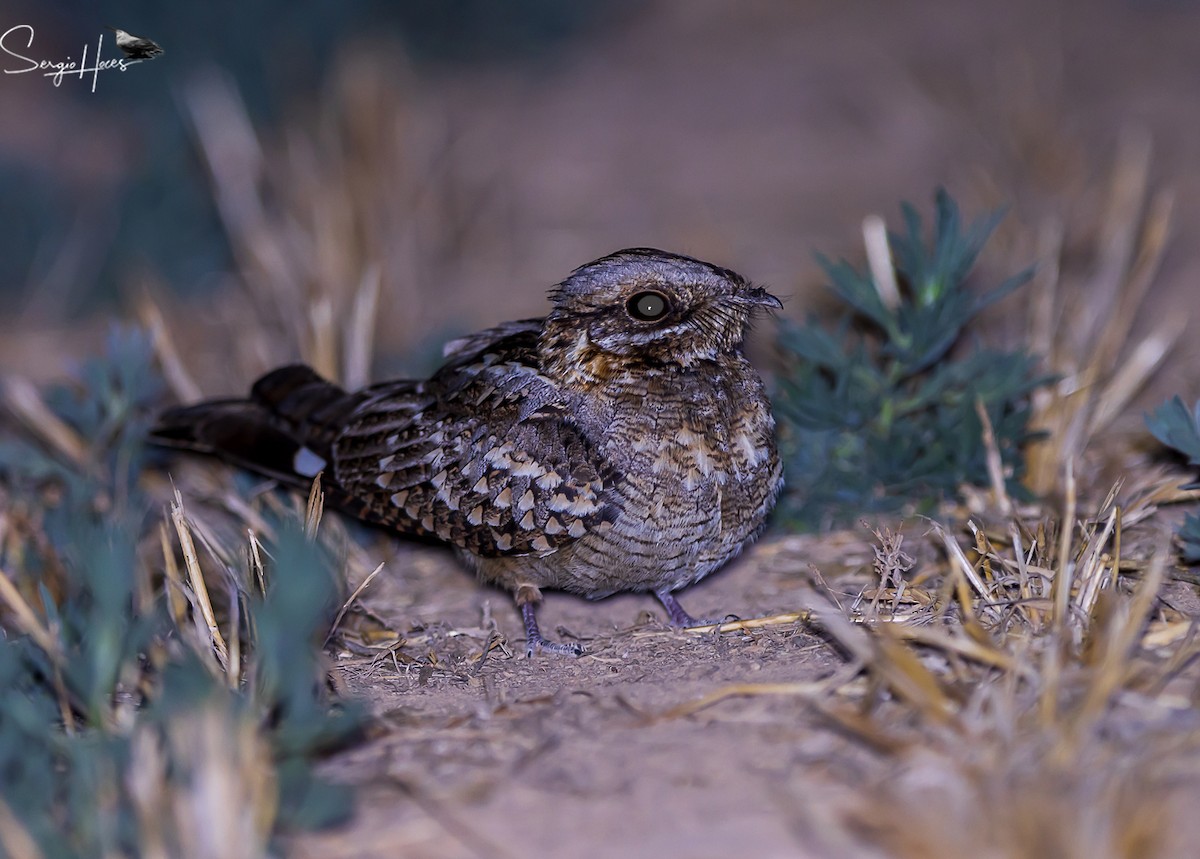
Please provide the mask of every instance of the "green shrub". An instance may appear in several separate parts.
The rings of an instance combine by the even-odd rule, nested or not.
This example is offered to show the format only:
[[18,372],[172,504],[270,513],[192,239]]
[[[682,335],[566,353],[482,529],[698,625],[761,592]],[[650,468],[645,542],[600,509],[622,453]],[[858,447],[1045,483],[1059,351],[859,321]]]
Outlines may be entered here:
[[954,201],[944,192],[937,193],[934,233],[927,244],[919,215],[909,204],[903,207],[905,232],[888,236],[900,294],[893,306],[885,303],[870,274],[847,263],[818,257],[845,312],[831,329],[812,319],[803,325],[781,323],[777,344],[782,364],[774,397],[787,480],[781,512],[785,520],[798,528],[847,521],[865,513],[898,511],[906,506],[923,513],[964,485],[987,482],[985,451],[976,403],[981,402],[993,427],[1012,491],[1019,492],[1023,444],[1030,438],[1028,394],[1048,379],[1036,373],[1034,358],[1020,351],[1000,351],[962,345],[977,315],[1030,279],[1031,271],[1022,272],[982,295],[967,288],[968,273],[999,219],[999,213],[964,226]]
[[[363,721],[354,707],[333,711],[324,697],[319,648],[338,603],[332,564],[294,521],[276,519],[265,594],[229,576],[224,584],[244,653],[232,671],[221,672],[201,637],[178,627],[168,611],[161,578],[142,539],[158,530],[159,512],[138,483],[150,453],[142,442],[161,388],[146,339],[138,332],[112,335],[106,359],[86,363],[74,385],[52,389],[44,397],[54,413],[86,441],[87,462],[70,462],[48,453],[26,433],[10,433],[0,444],[0,507],[10,527],[0,545],[0,567],[19,596],[6,598],[0,618],[0,799],[46,857],[139,856],[155,841],[176,857],[195,853],[187,845],[214,778],[231,773],[250,807],[232,810],[255,824],[240,855],[252,855],[283,827],[321,825],[349,813],[349,795],[314,778],[311,765],[316,754],[353,736]],[[25,602],[31,613],[23,620],[13,602]]]
[[[1190,411],[1180,397],[1176,396],[1157,408],[1154,413],[1146,417],[1146,424],[1153,435],[1162,443],[1187,459],[1189,466],[1200,467],[1200,402]],[[1191,564],[1200,563],[1200,516],[1188,515],[1177,535],[1184,561]],[[1189,489],[1200,488],[1200,482],[1182,487]]]

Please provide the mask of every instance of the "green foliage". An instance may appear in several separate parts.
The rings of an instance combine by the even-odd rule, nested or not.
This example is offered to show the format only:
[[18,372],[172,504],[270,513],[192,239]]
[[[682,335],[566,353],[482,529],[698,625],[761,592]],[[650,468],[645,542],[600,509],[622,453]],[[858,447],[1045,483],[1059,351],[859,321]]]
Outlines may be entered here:
[[[1160,442],[1176,451],[1188,460],[1190,466],[1200,467],[1200,400],[1190,412],[1180,397],[1176,396],[1158,407],[1153,414],[1146,417],[1146,423],[1150,431]],[[1182,557],[1188,563],[1200,563],[1200,516],[1188,515],[1177,535],[1180,544]],[[1186,489],[1200,488],[1200,481],[1182,487]]]
[[831,331],[811,318],[804,326],[785,323],[779,328],[778,347],[783,364],[774,398],[787,477],[782,514],[798,527],[845,521],[865,513],[894,511],[908,505],[923,512],[964,485],[987,483],[986,455],[976,403],[984,405],[1005,464],[1012,469],[1009,488],[1016,493],[1023,465],[1021,447],[1028,439],[1028,393],[1048,380],[1036,374],[1035,359],[1023,353],[972,348],[955,353],[978,314],[1025,283],[1032,276],[1028,269],[982,295],[967,289],[967,275],[999,219],[999,213],[965,225],[953,200],[940,190],[932,239],[927,245],[918,213],[909,205],[903,205],[904,232],[889,237],[901,295],[896,307],[886,305],[868,272],[818,256],[847,312]]
[[[146,338],[137,333],[117,333],[110,338],[108,357],[82,366],[77,384],[52,390],[44,397],[56,414],[90,444],[92,457],[86,467],[59,461],[21,434],[0,441],[0,499],[11,527],[0,547],[0,565],[38,617],[52,644],[37,640],[11,611],[0,612],[0,799],[27,830],[45,857],[138,856],[146,847],[146,798],[136,796],[135,784],[159,771],[163,791],[201,792],[198,768],[216,766],[195,730],[207,718],[228,730],[229,766],[249,766],[236,743],[242,732],[267,751],[267,808],[276,828],[320,825],[346,816],[350,797],[312,775],[313,756],[346,741],[359,730],[363,718],[353,707],[332,712],[323,697],[319,647],[338,603],[331,565],[295,522],[274,520],[270,586],[260,595],[228,576],[229,603],[240,610],[244,684],[230,690],[225,672],[213,671],[213,658],[171,620],[161,587],[138,548],[158,514],[137,481],[148,454],[142,440],[160,389]],[[170,855],[181,855],[179,829],[172,829],[170,797],[159,797],[164,814],[156,822]],[[161,750],[161,768],[147,765],[146,743]]]
[[1185,520],[1177,534],[1180,544],[1182,557],[1186,563],[1193,564],[1200,563],[1200,516],[1190,514],[1185,516]]
[[1159,406],[1154,413],[1146,417],[1146,424],[1153,435],[1166,446],[1172,448],[1187,459],[1190,466],[1200,466],[1200,401],[1191,412],[1180,397],[1177,396]]

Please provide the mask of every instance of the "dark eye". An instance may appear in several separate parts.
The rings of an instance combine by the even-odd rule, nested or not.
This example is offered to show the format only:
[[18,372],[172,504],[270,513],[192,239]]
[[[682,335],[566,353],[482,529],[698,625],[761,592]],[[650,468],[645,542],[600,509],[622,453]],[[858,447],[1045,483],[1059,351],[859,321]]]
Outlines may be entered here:
[[627,303],[627,309],[630,315],[637,320],[649,322],[658,320],[667,314],[670,308],[668,300],[662,293],[647,291],[633,295]]

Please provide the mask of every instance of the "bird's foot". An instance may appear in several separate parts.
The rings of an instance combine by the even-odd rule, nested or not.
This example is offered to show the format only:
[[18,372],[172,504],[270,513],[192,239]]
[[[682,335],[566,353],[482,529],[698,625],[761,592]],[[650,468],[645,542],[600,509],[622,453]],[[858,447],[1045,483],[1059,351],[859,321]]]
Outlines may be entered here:
[[735,615],[727,615],[717,618],[695,618],[687,612],[675,597],[671,591],[665,589],[661,589],[654,592],[657,599],[661,602],[667,613],[670,626],[674,628],[684,628],[717,625],[727,622],[731,619],[736,619]]
[[542,651],[559,655],[574,656],[581,656],[586,652],[583,646],[577,643],[572,644],[550,641],[542,637],[536,616],[536,602],[526,602],[520,606],[526,634],[526,656],[531,659],[537,651]]

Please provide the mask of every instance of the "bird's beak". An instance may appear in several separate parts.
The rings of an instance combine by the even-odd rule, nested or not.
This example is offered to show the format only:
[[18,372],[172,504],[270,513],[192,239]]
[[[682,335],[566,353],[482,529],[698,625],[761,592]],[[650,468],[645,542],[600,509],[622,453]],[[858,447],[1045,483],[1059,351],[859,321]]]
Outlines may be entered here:
[[739,292],[738,297],[743,303],[778,310],[782,310],[783,306],[780,300],[763,288],[759,287],[752,287]]

